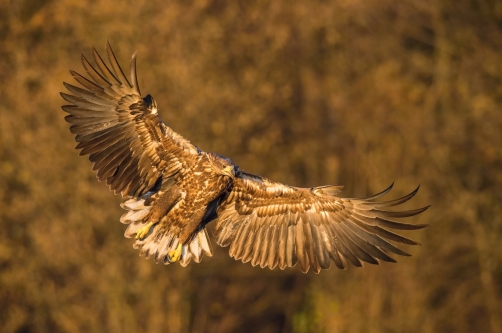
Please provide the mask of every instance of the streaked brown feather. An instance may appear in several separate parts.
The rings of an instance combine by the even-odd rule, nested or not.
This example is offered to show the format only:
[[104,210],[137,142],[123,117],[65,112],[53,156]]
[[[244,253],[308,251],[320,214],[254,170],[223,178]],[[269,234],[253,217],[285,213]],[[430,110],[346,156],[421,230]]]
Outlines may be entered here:
[[91,91],[98,96],[105,98],[109,98],[109,94],[105,93],[105,89],[104,88],[100,86],[76,72],[72,70],[70,70],[70,74],[74,77],[74,79],[84,87]]
[[[390,192],[393,185],[381,192],[368,198],[360,199],[343,199],[333,196],[340,188],[333,185],[310,189],[297,188],[273,182],[261,177],[241,172],[234,181],[234,186],[230,194],[218,209],[219,216],[216,220],[216,235],[227,234],[227,228],[250,228],[249,238],[253,238],[255,230],[257,239],[244,239],[240,233],[238,238],[226,237],[224,245],[230,245],[232,256],[245,262],[251,260],[254,265],[284,268],[293,266],[298,262],[303,273],[311,269],[315,272],[329,268],[332,259],[338,268],[345,269],[347,260],[354,266],[361,267],[363,261],[373,264],[379,264],[378,260],[396,262],[385,251],[400,255],[409,255],[386,240],[394,241],[410,245],[418,245],[415,241],[392,232],[386,229],[411,230],[419,229],[427,226],[422,224],[412,224],[393,221],[388,218],[403,218],[413,216],[425,211],[428,207],[404,211],[388,211],[379,209],[399,205],[409,200],[416,194],[418,189],[398,199],[380,202],[372,202]],[[262,229],[275,226],[279,227],[271,232]],[[239,243],[233,248],[234,241]],[[283,224],[289,227],[282,229]],[[234,249],[241,249],[239,253]]]
[[354,211],[359,214],[367,217],[374,218],[380,217],[381,218],[398,218],[409,217],[417,215],[423,212],[429,208],[431,206],[427,206],[422,208],[413,210],[397,212],[389,211],[375,210],[377,209],[367,210],[360,210],[356,208]]
[[124,140],[119,140],[110,145],[99,152],[94,153],[89,155],[89,161],[94,162],[93,170],[97,170],[101,169],[104,165],[100,165],[99,162],[112,158],[118,153],[121,153],[125,147],[129,150],[129,143]]
[[87,109],[87,110],[92,111],[105,112],[110,111],[110,106],[108,105],[104,105],[98,104],[88,101],[82,97],[70,95],[62,92],[60,94],[67,102],[71,103],[76,106]]
[[377,223],[377,225],[381,227],[394,229],[403,230],[415,230],[424,228],[428,226],[428,224],[412,224],[393,221],[377,217],[376,219]]
[[353,220],[348,220],[343,222],[345,226],[362,239],[380,248],[398,255],[405,256],[411,256],[408,253],[398,248],[392,244],[388,242],[379,236],[373,233],[367,231],[359,226],[357,221]]
[[112,117],[116,117],[116,115],[111,111],[98,111],[88,110],[88,109],[73,105],[64,105],[66,106],[62,106],[62,109],[66,112],[71,114],[67,116],[66,115],[65,119],[80,118],[80,117],[85,118],[92,118],[98,120],[103,117],[105,118]]
[[311,225],[312,241],[312,243],[314,247],[315,256],[317,260],[317,261],[322,269],[328,269],[330,266],[330,262],[329,257],[326,252],[324,246],[322,239],[320,227],[319,227],[315,225]]
[[270,269],[274,269],[278,262],[277,253],[278,255],[278,245],[280,233],[280,229],[281,225],[276,224],[278,225],[273,225],[270,227],[271,231],[269,249],[268,253],[267,264]]
[[[379,260],[395,262],[387,253],[409,255],[388,241],[414,245],[420,244],[413,240],[388,230],[417,230],[427,225],[396,222],[392,218],[407,218],[424,212],[428,207],[402,211],[389,211],[384,209],[403,204],[415,196],[419,188],[398,199],[378,202],[373,201],[389,193],[393,185],[373,196],[361,199],[344,199],[334,196],[341,191],[341,186],[328,185],[311,188],[298,188],[270,181],[262,177],[238,171],[234,180],[221,175],[213,179],[199,179],[193,169],[206,170],[204,164],[214,158],[225,161],[215,154],[201,152],[193,145],[162,122],[157,114],[157,104],[151,96],[141,97],[136,70],[136,52],[131,58],[128,78],[121,68],[108,42],[106,48],[109,66],[93,47],[94,66],[82,55],[81,62],[90,79],[70,70],[79,86],[63,83],[71,94],[61,93],[62,98],[71,104],[62,107],[68,114],[65,118],[78,143],[75,149],[81,149],[80,155],[88,155],[99,180],[104,181],[114,193],[120,193],[127,198],[123,205],[128,211],[120,221],[129,224],[125,235],[130,238],[148,222],[148,229],[134,245],[144,257],[154,256],[155,262],[171,263],[168,253],[181,244],[182,251],[180,265],[185,266],[192,260],[199,262],[203,254],[212,255],[212,251],[202,219],[217,212],[216,225],[217,244],[230,247],[229,254],[236,259],[270,269],[292,267],[298,262],[302,273],[330,268],[332,259],[338,268],[345,269],[348,261],[359,268],[365,262],[379,265]],[[177,191],[184,186],[183,199],[169,207],[167,198],[175,182]]]
[[235,237],[233,242],[231,242],[229,250],[229,255],[232,257],[236,257],[236,252],[240,250],[240,242],[239,242],[242,238],[241,236],[243,232],[247,225],[245,223],[244,225],[240,225],[237,229],[236,234],[235,232]]
[[300,222],[296,225],[295,232],[295,236],[296,254],[298,262],[299,262],[300,268],[304,273],[308,272],[309,268],[308,256],[306,252],[306,248],[304,232],[303,225],[300,220]]
[[395,260],[386,254],[377,247],[361,238],[353,232],[344,224],[339,224],[339,229],[344,232],[347,237],[360,248],[371,256],[384,261],[391,262],[396,262]]
[[65,86],[73,95],[61,93],[62,98],[73,105],[62,106],[64,110],[70,114],[65,120],[73,124],[69,129],[76,135],[77,149],[82,149],[81,155],[89,154],[100,180],[105,181],[116,194],[121,192],[125,196],[141,196],[153,186],[164,170],[169,169],[168,177],[181,169],[184,164],[188,165],[193,164],[198,150],[186,140],[165,126],[155,113],[154,115],[141,97],[137,81],[135,55],[132,56],[130,68],[132,85],[123,73],[108,42],[106,48],[110,67],[107,66],[96,50],[92,48],[92,54],[96,65],[94,67],[83,55],[81,58],[83,66],[90,78],[89,79],[73,71],[70,73],[82,87],[78,87],[65,82]]
[[251,230],[249,234],[249,236],[244,245],[243,255],[242,256],[242,262],[245,263],[249,261],[253,258],[253,246],[255,245],[255,241],[257,233],[255,231]]
[[268,228],[263,228],[262,226],[256,233],[256,238],[254,242],[255,243],[251,245],[252,247],[252,252],[253,252],[251,260],[251,264],[253,267],[259,264],[260,262],[260,257],[261,251],[260,253],[261,246],[264,240],[264,232],[265,234]]
[[263,233],[261,233],[261,239],[262,237],[261,246],[256,248],[255,250],[256,252],[257,250],[259,259],[258,260],[259,263],[261,268],[263,268],[267,265],[268,259],[268,255],[271,244],[271,240],[272,228],[271,226],[263,226],[262,229],[263,229]]
[[64,82],[64,86],[71,92],[76,95],[82,98],[91,103],[99,105],[107,106],[115,108],[116,104],[116,102],[109,98],[105,98],[101,96],[97,96],[92,92],[88,90],[80,88]]
[[294,225],[290,225],[287,229],[287,236],[286,257],[286,262],[288,267],[294,267],[296,264],[298,259],[297,258],[297,253],[295,239],[295,232],[296,226]]
[[119,80],[121,84],[122,85],[126,85],[130,87],[132,87],[127,78],[123,72],[119,64],[111,47],[109,42],[107,42],[106,47],[107,56],[115,75]]
[[361,267],[363,266],[361,262],[350,250],[342,239],[341,235],[337,232],[336,228],[336,224],[330,226],[333,228],[333,233],[335,234],[334,243],[335,247],[341,255],[353,265],[357,267]]
[[303,233],[305,245],[305,249],[308,257],[310,267],[315,273],[319,273],[320,267],[315,254],[314,245],[315,240],[312,235],[311,227],[310,223],[310,219],[307,213],[304,213],[302,217]]
[[96,70],[86,58],[82,53],[81,57],[81,61],[83,66],[88,74],[92,79],[95,82],[99,85],[105,88],[113,85],[107,80],[97,71]]
[[75,116],[71,115],[66,117],[65,116],[65,120],[70,123],[74,125],[81,125],[98,124],[104,122],[109,122],[113,121],[117,122],[117,117],[112,115],[108,115],[108,116],[105,115],[101,117],[87,116]]
[[[279,231],[278,244],[278,254],[277,252],[278,259],[278,263],[279,267],[282,271],[285,267],[287,267],[287,260],[286,256],[287,250],[287,231],[288,227],[285,223],[281,223]],[[283,218],[285,217],[280,217]]]
[[391,207],[399,205],[404,203],[408,201],[415,196],[418,191],[420,187],[419,185],[416,189],[409,194],[397,199],[381,202],[363,202],[358,205],[361,207],[368,206],[374,208],[378,208]]
[[114,167],[120,164],[129,154],[129,145],[127,141],[121,140],[113,145],[108,147],[104,150],[96,155],[90,156],[90,161],[95,163],[94,164],[92,169],[93,171],[106,168],[110,165]]
[[104,62],[98,53],[95,48],[92,48],[92,54],[95,62],[101,73],[106,79],[107,81],[112,83],[114,85],[120,85],[122,84],[109,69]]
[[380,264],[374,258],[365,251],[355,242],[349,237],[347,235],[342,229],[340,224],[333,224],[332,226],[338,238],[351,253],[357,258],[365,262],[373,264]]
[[237,239],[233,242],[232,243],[233,246],[235,242],[235,251],[232,256],[237,260],[241,259],[244,252],[245,244],[247,239],[248,239],[251,228],[249,223],[245,223],[240,227],[241,232],[238,239]]

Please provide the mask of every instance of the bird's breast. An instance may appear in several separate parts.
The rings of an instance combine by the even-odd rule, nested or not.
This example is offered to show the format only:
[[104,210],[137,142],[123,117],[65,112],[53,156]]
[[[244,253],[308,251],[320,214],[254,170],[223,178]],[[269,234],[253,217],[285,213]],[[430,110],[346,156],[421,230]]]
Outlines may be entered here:
[[206,168],[205,166],[201,166],[195,168],[184,177],[179,186],[186,192],[186,200],[192,200],[202,204],[207,204],[215,199],[226,191],[231,185],[233,181],[230,177],[222,175],[214,171],[214,168]]

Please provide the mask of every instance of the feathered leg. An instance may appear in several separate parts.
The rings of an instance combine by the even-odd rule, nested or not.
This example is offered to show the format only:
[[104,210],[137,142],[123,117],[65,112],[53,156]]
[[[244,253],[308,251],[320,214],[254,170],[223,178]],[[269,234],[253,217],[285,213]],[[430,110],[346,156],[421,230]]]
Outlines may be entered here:
[[168,213],[174,205],[178,202],[181,197],[181,192],[178,186],[172,186],[164,192],[159,192],[151,197],[145,201],[145,205],[153,204],[150,217],[148,219],[148,223],[143,226],[136,231],[136,239],[142,239],[149,234],[150,229],[156,224],[160,221],[160,219]]
[[169,252],[168,257],[169,262],[173,263],[178,261],[181,259],[183,246],[190,243],[199,230],[199,226],[205,214],[205,209],[201,209],[192,214],[190,218],[190,222],[183,228],[181,233],[179,237],[179,243],[175,249]]

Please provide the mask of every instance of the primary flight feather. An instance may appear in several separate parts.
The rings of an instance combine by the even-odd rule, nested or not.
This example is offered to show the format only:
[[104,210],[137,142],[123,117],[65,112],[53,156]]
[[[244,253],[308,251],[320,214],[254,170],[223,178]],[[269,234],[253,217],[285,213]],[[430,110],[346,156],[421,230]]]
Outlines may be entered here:
[[152,96],[141,97],[136,74],[136,55],[131,58],[129,80],[123,72],[108,42],[106,48],[109,67],[93,48],[94,67],[82,54],[82,63],[89,79],[73,71],[69,72],[82,87],[64,83],[71,94],[60,93],[69,104],[62,107],[69,114],[65,119],[69,122],[81,155],[88,155],[99,180],[104,181],[115,194],[121,193],[124,200],[121,206],[127,211],[119,221],[129,224],[124,236],[136,238],[134,247],[140,250],[140,254],[166,264],[178,262],[185,267],[192,259],[199,263],[203,255],[212,256],[212,248],[205,225],[214,220],[216,241],[221,246],[230,246],[230,256],[256,266],[282,269],[299,265],[303,273],[329,268],[332,260],[339,269],[347,268],[347,262],[359,267],[365,262],[375,264],[381,261],[396,262],[389,254],[409,256],[389,241],[414,245],[419,244],[388,229],[410,230],[423,228],[427,225],[397,222],[391,219],[410,217],[425,211],[428,207],[400,212],[386,210],[386,208],[399,205],[411,199],[419,189],[399,199],[381,202],[374,201],[391,191],[392,186],[377,195],[362,199],[337,198],[341,186],[323,186],[311,188],[298,188],[271,181],[262,177],[243,172],[229,159],[214,153],[203,152],[180,135],[171,130],[159,117],[156,103]]

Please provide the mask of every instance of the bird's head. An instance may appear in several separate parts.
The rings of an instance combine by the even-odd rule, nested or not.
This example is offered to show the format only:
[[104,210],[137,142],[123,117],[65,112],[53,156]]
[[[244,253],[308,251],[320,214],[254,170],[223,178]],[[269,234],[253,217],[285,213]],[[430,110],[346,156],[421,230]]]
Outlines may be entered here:
[[233,179],[235,177],[236,173],[236,167],[230,159],[224,157],[214,153],[209,153],[208,156],[210,162],[212,167],[215,172],[222,175],[227,176]]

